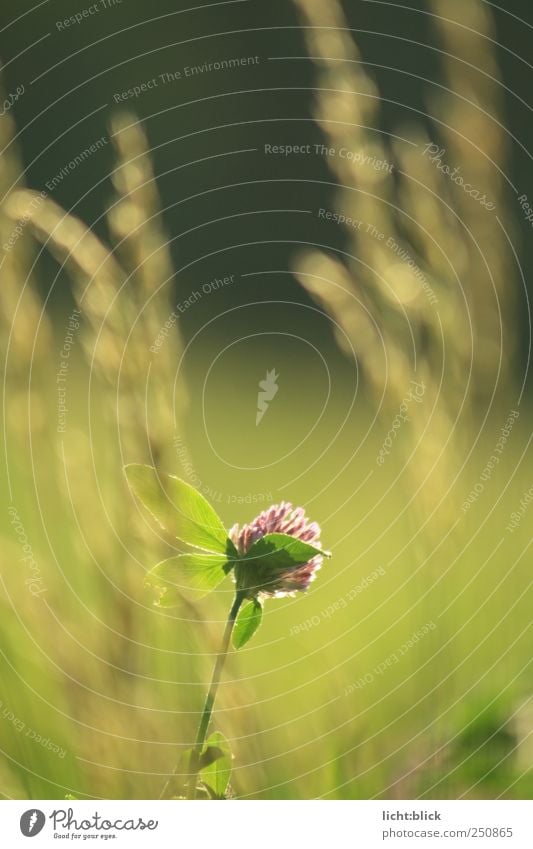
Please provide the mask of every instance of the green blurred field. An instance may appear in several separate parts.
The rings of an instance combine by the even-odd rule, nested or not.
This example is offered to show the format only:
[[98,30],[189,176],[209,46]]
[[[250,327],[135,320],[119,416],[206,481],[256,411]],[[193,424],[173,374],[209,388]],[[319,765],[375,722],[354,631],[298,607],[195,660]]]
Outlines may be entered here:
[[[407,431],[382,469],[374,461],[387,427],[373,422],[372,406],[360,398],[340,428],[352,400],[347,387],[338,387],[319,424],[301,446],[304,432],[317,417],[313,408],[302,418],[301,399],[286,384],[265,420],[259,441],[254,420],[256,370],[243,364],[231,417],[223,403],[225,386],[221,384],[215,445],[222,461],[208,448],[196,404],[177,433],[170,433],[161,466],[188,479],[172,442],[178,436],[226,524],[253,518],[262,506],[237,502],[251,492],[302,503],[323,527],[323,541],[334,553],[306,597],[268,602],[264,626],[254,640],[228,663],[213,724],[231,740],[235,755],[233,790],[242,798],[495,798],[526,798],[533,792],[531,733],[531,638],[530,555],[527,550],[528,515],[512,534],[504,529],[531,481],[522,453],[527,441],[527,413],[524,409],[505,450],[505,459],[466,516],[459,507],[478,479],[508,414],[499,410],[487,421],[471,458],[446,500],[446,508],[422,529],[422,512],[403,462]],[[132,502],[121,473],[122,462],[149,458],[123,456],[109,392],[94,378],[88,398],[88,374],[79,363],[70,376],[67,433],[54,433],[57,415],[53,381],[33,387],[29,410],[24,390],[9,399],[3,460],[3,499],[16,510],[38,567],[39,596],[30,593],[21,545],[6,509],[2,511],[3,558],[0,633],[3,672],[0,687],[0,794],[17,798],[103,797],[108,798],[157,798],[180,748],[191,743],[231,595],[231,581],[214,596],[174,611],[158,612],[143,584],[143,572],[171,549]],[[267,469],[233,470],[223,460],[250,465],[260,456]],[[403,653],[402,647],[414,632],[430,624],[429,632]],[[376,569],[379,576],[364,589],[355,589]]]
[[[531,670],[531,503],[514,529],[508,525],[531,487],[531,415],[525,387],[530,339],[528,196],[532,196],[527,138],[527,88],[513,28],[526,32],[518,17],[488,3],[433,0],[422,11],[390,3],[381,40],[381,4],[300,1],[282,4],[207,4],[196,21],[179,2],[147,23],[145,3],[124,3],[122,23],[107,24],[89,49],[82,27],[46,43],[46,3],[35,18],[12,7],[3,55],[5,97],[27,79],[25,97],[0,113],[0,356],[3,368],[0,540],[0,798],[159,798],[181,750],[191,746],[232,596],[231,580],[206,600],[162,613],[143,584],[146,571],[177,549],[132,499],[122,471],[124,463],[151,463],[200,487],[229,527],[252,519],[267,504],[289,499],[321,524],[323,545],[334,553],[305,597],[267,602],[264,626],[242,652],[229,656],[212,722],[233,744],[233,793],[241,799],[378,798],[531,798],[533,791],[533,680]],[[258,52],[260,64],[157,88],[126,104],[113,95],[171,70]],[[428,382],[424,399],[413,403],[382,466],[376,460],[414,379]],[[258,383],[275,368],[280,388],[260,425],[256,425]],[[521,410],[494,468],[485,474],[512,409]],[[76,307],[79,323],[63,356],[69,313]],[[266,155],[275,146],[309,150],[305,155]],[[102,156],[82,156],[106,130]]]

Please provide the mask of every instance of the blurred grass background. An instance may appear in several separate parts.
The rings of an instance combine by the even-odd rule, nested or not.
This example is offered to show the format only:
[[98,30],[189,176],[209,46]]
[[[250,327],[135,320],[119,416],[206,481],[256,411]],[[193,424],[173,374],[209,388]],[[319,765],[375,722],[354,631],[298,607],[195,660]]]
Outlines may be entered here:
[[[157,115],[169,100],[136,102],[147,136],[133,114],[107,109],[65,141],[53,115],[71,124],[102,101],[103,83],[43,117],[40,134],[28,132],[36,107],[34,90],[1,120],[1,243],[27,214],[23,234],[3,257],[1,298],[4,375],[2,502],[17,512],[19,533],[7,509],[2,512],[0,794],[6,798],[104,797],[157,798],[181,748],[191,743],[230,599],[231,583],[204,602],[161,613],[152,606],[142,575],[174,545],[150,524],[131,498],[122,475],[123,462],[149,462],[201,485],[228,525],[252,519],[269,498],[304,504],[334,555],[306,597],[270,603],[259,637],[228,664],[214,721],[235,749],[235,794],[245,798],[529,798],[533,790],[530,559],[527,513],[513,534],[505,529],[531,484],[529,402],[520,393],[528,338],[518,270],[496,226],[422,162],[371,131],[382,107],[387,128],[399,117],[379,96],[350,36],[320,39],[320,27],[344,27],[341,6],[302,1],[268,10],[247,3],[238,22],[259,31],[233,35],[231,52],[311,53],[315,61],[291,66],[295,87],[321,85],[325,93],[275,90],[287,81],[279,63],[246,79],[249,86],[273,85],[262,100],[248,93],[227,108],[194,106],[183,121]],[[497,197],[512,233],[514,216],[498,168],[507,168],[509,140],[492,119],[464,106],[464,94],[502,114],[501,91],[481,74],[457,75],[453,61],[427,71],[450,86],[449,100],[431,101],[425,120],[408,130],[419,141],[434,138],[428,118],[450,122],[442,137],[455,158]],[[409,183],[318,159],[296,165],[245,155],[166,174],[167,170],[199,156],[275,142],[328,142],[385,155],[450,203],[447,211]],[[264,210],[313,209],[324,203],[401,236],[438,291],[445,344],[441,352],[435,312],[375,242],[295,213]],[[109,130],[114,144],[39,205],[26,185],[37,191],[91,138]],[[467,8],[481,34],[453,43],[459,58],[474,54],[479,67],[497,75],[490,19],[476,1]],[[402,428],[383,467],[375,462],[411,379],[425,380],[426,396]],[[234,272],[235,284],[206,293],[179,320],[156,354],[150,350],[173,308],[206,282]],[[520,412],[499,464],[465,513],[460,507],[476,485],[520,396]],[[67,364],[65,432],[58,433],[58,373],[73,306],[82,310]],[[255,425],[257,383],[271,367],[280,372],[280,390],[258,430]],[[194,128],[252,116],[260,125],[222,132],[213,148],[201,138],[176,141]],[[144,57],[105,85],[106,96],[156,72]],[[389,212],[388,202],[410,211],[443,245],[446,263],[416,229]],[[310,272],[360,298],[361,310],[330,298],[331,287],[310,284]],[[92,61],[85,51],[76,59],[69,84],[86,83]],[[232,29],[234,12],[218,10],[196,26]],[[459,268],[473,327],[454,288],[449,259]],[[293,25],[282,41],[260,35],[261,25]],[[62,68],[48,73],[51,95],[62,93]],[[490,260],[486,270],[465,232],[474,233]],[[187,47],[174,57],[178,65],[205,57]],[[214,80],[196,83],[187,96],[212,94]],[[428,623],[434,627],[403,653],[406,642]],[[387,298],[381,287],[384,279],[405,297]],[[39,70],[35,50],[24,77],[27,82]],[[406,83],[415,103],[423,104],[419,83]],[[382,348],[364,320],[368,313],[376,320]],[[210,228],[205,220],[235,214],[242,216]],[[273,134],[263,122],[274,115],[284,129]],[[385,573],[359,592],[361,582],[379,568]],[[150,35],[154,49],[162,43],[161,21]],[[409,333],[415,334],[416,370],[409,357]],[[110,67],[112,44],[103,45],[102,67]],[[372,55],[372,35],[361,33],[366,55]],[[412,50],[393,56],[408,69]],[[331,117],[341,114],[348,125],[332,129]],[[289,122],[296,114],[306,121],[304,132]],[[471,143],[453,147],[459,129]],[[492,162],[471,152],[477,143]],[[364,7],[345,9],[350,21]],[[208,199],[183,199],[205,190]],[[233,180],[244,185],[218,192]],[[357,357],[346,356],[347,338]]]
[[[357,408],[335,446],[311,472],[273,498],[289,496],[323,524],[323,539],[335,552],[306,597],[267,604],[264,628],[247,649],[230,658],[214,723],[231,739],[236,758],[233,782],[237,795],[264,798],[458,797],[528,798],[531,792],[530,712],[530,560],[524,549],[526,528],[505,535],[504,527],[530,481],[519,456],[527,434],[520,422],[505,460],[517,473],[504,493],[505,473],[496,474],[483,493],[484,502],[451,533],[432,542],[415,535],[405,474],[394,459],[353,496],[354,484],[366,479],[379,446],[375,431],[363,452],[346,462],[365,430],[365,409]],[[148,534],[151,552],[148,556],[143,517],[130,502],[118,457],[113,458],[114,427],[96,421],[89,446],[86,419],[71,414],[64,458],[42,430],[32,432],[34,466],[18,417],[8,437],[11,456],[18,456],[11,480],[16,507],[38,563],[46,593],[35,599],[24,584],[27,573],[13,529],[3,513],[2,533],[7,569],[3,570],[1,633],[3,668],[0,698],[10,712],[67,752],[63,759],[19,733],[5,717],[0,724],[2,794],[19,798],[60,798],[64,793],[111,798],[157,798],[179,747],[191,742],[215,650],[230,600],[231,583],[202,603],[163,613],[155,609],[143,585],[143,570],[155,563],[156,533]],[[216,506],[228,526],[258,513],[253,506],[224,504],[227,496],[275,491],[276,474],[261,471],[240,475],[221,474],[220,467],[198,457],[197,474],[224,495]],[[289,445],[293,434],[282,388],[278,405],[272,407],[267,440],[269,449]],[[437,626],[381,675],[372,671],[402,647],[412,634],[430,622]],[[475,479],[491,445],[484,437],[463,477]],[[122,505],[130,506],[130,522],[122,540],[115,535]],[[282,465],[288,478],[302,473],[300,451]],[[350,592],[380,566],[385,573],[350,600]],[[330,437],[325,424],[314,433],[315,452]],[[372,682],[345,694],[369,672]],[[71,399],[73,409],[82,410],[87,396]],[[87,378],[80,365],[75,384],[82,387]],[[54,418],[53,403],[39,415]],[[324,489],[334,466],[338,479]],[[184,474],[177,461],[164,467]]]

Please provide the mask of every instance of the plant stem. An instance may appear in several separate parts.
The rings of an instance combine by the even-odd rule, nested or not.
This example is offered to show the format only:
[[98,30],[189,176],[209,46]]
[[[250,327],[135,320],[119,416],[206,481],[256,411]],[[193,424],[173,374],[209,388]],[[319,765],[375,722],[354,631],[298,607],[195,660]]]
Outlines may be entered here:
[[197,779],[202,751],[204,746],[221,676],[228,651],[231,637],[236,618],[244,598],[244,594],[238,590],[229,614],[224,633],[221,648],[217,656],[210,686],[206,699],[199,725],[194,748],[191,754],[188,796],[189,799],[195,799],[197,792]]

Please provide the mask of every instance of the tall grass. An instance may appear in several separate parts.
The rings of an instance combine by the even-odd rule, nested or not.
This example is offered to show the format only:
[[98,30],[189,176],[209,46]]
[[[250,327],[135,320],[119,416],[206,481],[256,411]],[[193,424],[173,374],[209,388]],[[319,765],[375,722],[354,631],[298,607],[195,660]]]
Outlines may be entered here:
[[[449,524],[455,513],[444,514],[440,500],[459,471],[474,425],[471,417],[492,406],[496,397],[505,405],[511,397],[514,353],[513,312],[519,280],[513,265],[507,224],[505,175],[506,136],[500,112],[501,100],[490,13],[482,2],[431,2],[429,16],[442,66],[442,80],[427,84],[427,115],[387,132],[380,125],[380,96],[357,47],[339,2],[323,3],[318,0],[294,0],[302,16],[309,54],[317,68],[316,119],[328,145],[338,153],[326,159],[338,183],[335,213],[345,216],[346,248],[342,256],[316,250],[304,252],[294,264],[299,281],[336,323],[339,344],[350,356],[354,355],[375,395],[387,430],[413,378],[426,384],[427,392],[409,427],[410,491],[418,493],[413,505]],[[449,177],[454,168],[463,181],[485,198],[485,206]],[[431,158],[432,146],[441,153],[440,164]]]
[[[336,477],[331,480],[328,456],[286,495],[305,504],[313,493],[313,515],[324,516],[324,540],[335,548],[334,567],[324,567],[318,587],[295,606],[290,600],[269,610],[261,642],[229,661],[216,720],[237,754],[234,789],[243,798],[526,796],[531,793],[530,718],[528,569],[524,552],[524,528],[502,541],[502,529],[529,480],[519,457],[527,436],[522,417],[506,450],[506,463],[517,471],[510,485],[502,466],[487,483],[481,508],[468,514],[452,535],[448,533],[463,489],[467,492],[493,446],[493,427],[478,440],[457,489],[449,489],[464,446],[476,443],[478,421],[461,407],[469,386],[488,399],[510,362],[508,342],[500,369],[498,327],[506,328],[510,298],[486,297],[488,277],[477,248],[490,255],[496,289],[509,280],[505,239],[493,220],[465,202],[418,151],[428,141],[419,127],[401,131],[415,143],[390,148],[367,128],[378,118],[377,90],[364,69],[337,2],[299,1],[320,80],[316,116],[328,141],[396,163],[395,175],[334,160],[339,210],[372,224],[408,250],[439,300],[431,304],[418,279],[378,241],[347,232],[349,258],[314,251],[296,260],[297,278],[339,324],[342,344],[350,343],[382,408],[382,428],[372,428],[379,402],[359,406],[335,442]],[[69,793],[85,798],[158,798],[176,759],[176,748],[190,746],[229,596],[225,589],[200,609],[185,599],[176,613],[155,611],[143,586],[144,572],[175,546],[138,511],[123,480],[122,463],[145,461],[179,474],[170,436],[187,414],[186,392],[174,373],[183,343],[175,327],[157,354],[149,351],[172,309],[173,270],[146,138],[132,115],[117,116],[111,130],[116,152],[106,244],[86,224],[21,184],[11,117],[1,117],[0,230],[3,244],[24,221],[12,250],[4,254],[0,292],[5,399],[3,493],[9,509],[0,519],[3,552],[0,630],[0,794],[5,798],[60,798]],[[491,117],[466,121],[463,101],[449,94],[434,105],[451,125],[467,127],[466,141],[439,123],[451,156],[500,199],[501,186],[487,158],[472,153],[477,143],[498,163],[504,144]],[[72,286],[80,327],[70,331],[68,312],[53,328],[34,281],[40,251],[51,251]],[[407,453],[394,452],[377,475],[375,458],[412,379],[425,382],[426,395],[396,443]],[[58,433],[57,376],[67,333],[73,333],[66,377],[67,428]],[[486,41],[469,30],[455,49],[494,72]],[[444,520],[430,538],[417,532],[437,504]],[[330,437],[330,421],[323,420],[309,444],[310,454]],[[279,415],[276,439],[285,446],[291,432],[291,415]],[[468,79],[471,101],[487,95],[477,74]],[[427,622],[435,625],[404,654],[401,647]],[[286,479],[300,475],[300,460],[287,458]],[[265,478],[260,470],[249,477],[251,487],[263,492]],[[469,306],[477,355],[472,358],[465,298]],[[453,60],[444,65],[454,91],[459,90]],[[477,30],[491,25],[475,2]],[[443,20],[436,22],[443,39],[454,38]],[[420,489],[408,510],[404,492]],[[224,506],[228,526],[237,518]],[[445,349],[447,378],[440,382]],[[378,579],[362,584],[380,566]],[[203,458],[207,476],[214,462]]]

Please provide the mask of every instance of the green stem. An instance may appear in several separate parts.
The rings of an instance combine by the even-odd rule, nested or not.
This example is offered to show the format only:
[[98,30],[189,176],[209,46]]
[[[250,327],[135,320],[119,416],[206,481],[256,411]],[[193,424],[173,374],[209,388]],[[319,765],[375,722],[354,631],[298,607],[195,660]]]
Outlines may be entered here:
[[197,780],[201,755],[203,750],[222,673],[229,647],[232,632],[240,608],[244,599],[244,594],[238,590],[229,614],[224,633],[221,648],[216,659],[211,682],[200,721],[194,748],[191,754],[188,796],[189,799],[195,799],[197,792]]

